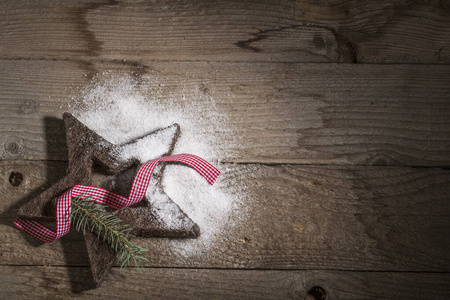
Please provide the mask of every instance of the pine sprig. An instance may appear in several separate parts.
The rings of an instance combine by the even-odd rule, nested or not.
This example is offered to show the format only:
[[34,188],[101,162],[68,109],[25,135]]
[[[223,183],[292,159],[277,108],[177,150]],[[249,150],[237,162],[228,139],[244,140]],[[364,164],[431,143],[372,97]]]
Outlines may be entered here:
[[72,199],[71,219],[77,231],[85,233],[87,231],[92,232],[97,234],[98,239],[108,243],[114,250],[117,254],[117,258],[121,264],[121,268],[126,268],[132,262],[135,268],[141,268],[141,262],[149,262],[146,258],[142,256],[142,252],[148,251],[148,249],[143,248],[129,241],[129,238],[134,237],[128,232],[132,229],[130,225],[125,223],[114,215],[108,213],[100,208],[102,207],[93,201],[89,200],[89,196],[84,198],[76,198]]

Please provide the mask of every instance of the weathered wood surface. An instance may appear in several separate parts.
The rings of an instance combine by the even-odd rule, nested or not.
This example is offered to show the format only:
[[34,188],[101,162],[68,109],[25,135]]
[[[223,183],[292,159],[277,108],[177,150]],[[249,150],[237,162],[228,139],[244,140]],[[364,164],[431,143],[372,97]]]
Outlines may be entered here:
[[313,286],[323,286],[327,296],[326,300],[343,299],[448,299],[450,295],[448,285],[450,274],[428,273],[358,272],[320,271],[261,271],[257,270],[159,269],[145,269],[140,273],[130,270],[124,272],[114,269],[102,286],[94,290],[89,290],[89,269],[81,267],[67,269],[58,267],[20,267],[0,266],[0,298],[5,299],[38,299],[71,299],[75,298],[94,299],[275,299],[316,299],[304,297]]
[[[326,164],[404,165],[423,166],[450,166],[450,66],[426,65],[399,65],[394,68],[388,65],[250,63],[148,62],[135,63],[76,61],[4,61],[0,65],[0,159],[66,160],[63,126],[57,120],[73,101],[69,96],[77,94],[77,88],[85,86],[94,74],[110,71],[115,74],[134,77],[142,82],[139,88],[150,89],[147,97],[179,99],[182,105],[198,105],[210,96],[215,99],[218,109],[224,112],[237,128],[233,134],[240,137],[240,144],[232,146],[223,142],[218,146],[230,152],[227,162]],[[199,110],[209,110],[200,105]]]
[[[189,299],[195,298],[304,299],[308,290],[315,285],[325,288],[329,299],[450,299],[450,208],[448,203],[450,172],[446,167],[450,166],[450,4],[444,0],[418,1],[396,0],[372,3],[360,0],[296,1],[144,1],[50,1],[7,0],[0,3],[0,242],[0,299],[56,298],[144,298]],[[143,274],[115,269],[101,288],[91,291],[87,254],[80,235],[73,233],[55,243],[43,245],[14,227],[12,222],[20,205],[63,176],[67,159],[61,116],[74,102],[72,97],[96,75],[106,73],[129,76],[140,83],[135,87],[158,99],[179,99],[182,104],[207,109],[199,103],[211,97],[236,127],[234,134],[240,138],[240,144],[221,144],[229,154],[223,161],[240,165],[225,164],[221,179],[242,189],[243,210],[231,216],[233,225],[223,229],[211,245],[199,240],[138,239],[139,244],[150,249]],[[428,166],[433,168],[413,168],[404,166]]]
[[[210,247],[204,247],[202,240],[138,239],[140,244],[150,249],[148,256],[150,262],[147,266],[164,267],[295,269],[320,269],[394,271],[427,271],[450,272],[450,211],[447,204],[450,190],[450,171],[436,168],[312,166],[295,166],[229,165],[223,167],[222,180],[233,186],[240,186],[248,191],[244,200],[246,215],[232,215],[233,227],[224,227]],[[80,236],[75,234],[55,243],[43,245],[18,230],[12,224],[18,205],[27,199],[26,195],[39,192],[41,187],[50,184],[45,175],[49,173],[51,182],[62,176],[65,164],[50,161],[47,168],[43,162],[25,162],[5,161],[0,164],[2,201],[0,205],[1,213],[0,235],[2,236],[0,265],[67,265],[82,266],[88,264],[85,248]],[[20,186],[12,186],[9,182],[9,174],[14,171],[22,173],[24,180]]]
[[450,6],[447,1],[416,1],[398,0],[372,3],[360,0],[346,1],[335,0],[329,1],[171,1],[142,2],[130,1],[43,1],[12,0],[0,2],[0,58],[66,59],[75,58],[132,60],[141,59],[161,60],[254,61],[395,63],[450,63]]

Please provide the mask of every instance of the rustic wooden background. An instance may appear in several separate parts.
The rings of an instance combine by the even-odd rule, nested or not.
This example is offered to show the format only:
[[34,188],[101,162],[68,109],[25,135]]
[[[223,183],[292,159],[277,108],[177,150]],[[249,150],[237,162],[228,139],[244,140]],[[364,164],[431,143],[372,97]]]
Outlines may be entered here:
[[[205,299],[236,298],[261,299],[450,299],[450,64],[450,1],[364,1],[358,0],[280,1],[53,1],[1,0],[0,5],[0,227],[0,299],[125,298]],[[180,261],[174,257],[165,239],[142,240],[153,258],[141,274],[115,268],[99,289],[87,289],[89,268],[85,248],[78,237],[70,237],[50,245],[42,245],[28,238],[11,225],[19,205],[61,177],[65,171],[67,155],[59,122],[72,88],[85,86],[95,74],[105,70],[137,76],[153,73],[167,78],[168,90],[177,90],[179,81],[193,90],[200,84],[201,91],[214,90],[221,106],[236,124],[243,143],[226,161],[237,172],[230,179],[248,183],[250,215],[236,235],[226,237],[217,248],[203,257]],[[316,286],[322,288],[327,296],[317,292]]]

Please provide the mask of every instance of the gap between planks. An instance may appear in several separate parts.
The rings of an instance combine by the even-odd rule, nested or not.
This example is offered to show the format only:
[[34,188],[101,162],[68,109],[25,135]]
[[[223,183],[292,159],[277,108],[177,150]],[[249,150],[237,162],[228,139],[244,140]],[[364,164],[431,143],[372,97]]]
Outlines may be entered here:
[[[0,57],[0,61],[49,61],[74,62],[113,63],[121,63],[138,65],[142,63],[247,63],[262,64],[260,63],[269,64],[288,64],[306,65],[315,64],[319,65],[323,64],[328,65],[341,65],[344,63],[338,62],[306,62],[276,61],[251,61],[227,60],[220,60],[216,61],[206,60],[175,60],[153,59],[138,59],[140,58],[132,59],[114,59],[94,57],[83,57],[71,58],[72,57],[64,58],[34,57]],[[408,65],[415,66],[441,66],[445,64],[432,62],[424,63],[417,63],[411,62],[407,63],[385,62],[368,62],[363,65],[396,66]]]

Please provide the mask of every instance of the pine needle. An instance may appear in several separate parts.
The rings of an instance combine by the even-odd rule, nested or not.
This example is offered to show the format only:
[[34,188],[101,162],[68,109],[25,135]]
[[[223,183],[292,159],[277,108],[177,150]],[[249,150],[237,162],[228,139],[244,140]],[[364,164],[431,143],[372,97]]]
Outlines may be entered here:
[[149,262],[141,253],[149,250],[143,248],[129,241],[129,238],[134,237],[128,232],[132,229],[130,225],[125,223],[114,215],[102,210],[100,205],[88,199],[91,197],[85,197],[83,198],[74,198],[72,201],[72,207],[71,218],[76,230],[84,233],[87,231],[97,234],[98,239],[108,243],[116,253],[122,269],[128,267],[131,261],[138,270],[141,266],[141,262]]

